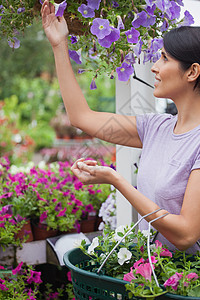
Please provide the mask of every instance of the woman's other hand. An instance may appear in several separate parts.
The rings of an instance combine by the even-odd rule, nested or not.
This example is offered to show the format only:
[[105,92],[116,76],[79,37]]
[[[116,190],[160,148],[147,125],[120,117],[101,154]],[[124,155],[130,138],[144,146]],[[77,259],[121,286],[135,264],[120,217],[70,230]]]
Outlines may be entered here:
[[71,168],[72,171],[75,176],[84,184],[112,184],[113,181],[115,176],[116,171],[109,167],[103,166],[98,166],[96,161],[92,160],[85,160],[82,158],[76,161]]
[[63,41],[67,41],[67,37],[69,33],[67,24],[64,17],[56,17],[55,14],[55,8],[53,4],[48,1],[50,0],[45,0],[42,6],[41,11],[43,28],[48,39],[52,46],[52,47],[56,47],[57,46]]

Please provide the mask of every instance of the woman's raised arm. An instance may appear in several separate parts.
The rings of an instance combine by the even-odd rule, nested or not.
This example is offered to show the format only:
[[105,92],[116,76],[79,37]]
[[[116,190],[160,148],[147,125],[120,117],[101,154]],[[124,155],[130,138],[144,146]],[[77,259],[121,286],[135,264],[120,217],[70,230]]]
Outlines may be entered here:
[[49,2],[49,0],[45,0],[42,7],[41,13],[42,15],[43,27],[47,37],[51,43],[54,54],[58,79],[63,100],[69,118],[72,125],[82,130],[90,135],[112,143],[141,148],[142,144],[137,131],[135,116],[125,116],[111,113],[97,112],[90,109],[84,96],[78,84],[73,71],[70,61],[68,50],[67,38],[68,34],[68,28],[64,17],[56,17],[54,5]]

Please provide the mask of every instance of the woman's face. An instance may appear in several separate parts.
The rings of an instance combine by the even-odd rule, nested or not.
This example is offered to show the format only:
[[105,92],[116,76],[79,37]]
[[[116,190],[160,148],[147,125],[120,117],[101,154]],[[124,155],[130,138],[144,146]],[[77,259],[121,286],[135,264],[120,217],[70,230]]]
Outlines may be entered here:
[[160,59],[155,63],[151,69],[151,70],[155,75],[155,83],[154,96],[158,98],[168,98],[174,100],[178,97],[181,97],[181,95],[184,91],[185,85],[186,84],[185,80],[186,80],[184,76],[185,72],[181,69],[179,61],[176,60],[167,54],[164,48],[162,50]]

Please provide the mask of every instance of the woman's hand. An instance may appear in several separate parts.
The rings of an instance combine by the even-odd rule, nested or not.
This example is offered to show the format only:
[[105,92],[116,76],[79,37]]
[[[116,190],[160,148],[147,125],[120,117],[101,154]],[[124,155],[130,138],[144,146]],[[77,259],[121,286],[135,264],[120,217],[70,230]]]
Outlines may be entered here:
[[52,47],[56,47],[57,46],[63,41],[67,42],[67,37],[69,33],[66,21],[65,21],[64,17],[56,17],[55,14],[55,8],[53,4],[48,1],[50,0],[45,0],[42,6],[41,12],[42,18],[42,22],[45,33],[48,39],[52,46]]
[[72,171],[75,176],[84,184],[112,184],[116,171],[109,167],[103,166],[98,166],[96,161],[90,160],[85,160],[82,158],[76,161],[71,168]]

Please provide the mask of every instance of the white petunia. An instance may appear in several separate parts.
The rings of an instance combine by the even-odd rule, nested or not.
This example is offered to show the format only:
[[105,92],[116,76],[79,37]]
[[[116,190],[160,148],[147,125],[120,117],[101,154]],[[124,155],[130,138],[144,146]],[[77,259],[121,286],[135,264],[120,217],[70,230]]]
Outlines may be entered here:
[[121,265],[125,264],[123,263],[130,260],[132,256],[132,253],[126,248],[120,248],[119,252],[118,253],[118,263]]
[[80,248],[81,246],[82,239],[76,239],[78,240],[74,241],[73,247],[76,248]]
[[118,233],[122,233],[124,235],[125,234],[125,230],[126,226],[122,225],[118,227],[115,229],[114,239],[115,241],[119,241],[121,238],[118,234]]
[[[149,230],[142,230],[142,234],[147,238],[149,234]],[[151,231],[150,233],[150,237],[152,235]]]
[[94,253],[94,249],[99,245],[99,242],[98,237],[95,237],[92,241],[91,245],[88,247],[88,254],[93,254]]

